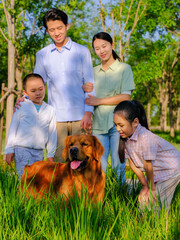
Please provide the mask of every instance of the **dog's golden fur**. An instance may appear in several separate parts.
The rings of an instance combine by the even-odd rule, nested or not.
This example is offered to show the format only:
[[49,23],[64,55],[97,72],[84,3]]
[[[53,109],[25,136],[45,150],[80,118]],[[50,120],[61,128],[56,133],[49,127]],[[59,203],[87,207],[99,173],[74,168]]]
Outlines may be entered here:
[[86,189],[88,196],[92,200],[98,201],[102,201],[104,197],[105,181],[105,175],[101,167],[100,159],[104,152],[104,148],[96,137],[91,135],[74,135],[66,138],[65,147],[62,157],[66,159],[66,163],[58,163],[47,161],[40,161],[35,163],[28,167],[26,165],[21,179],[22,187],[23,189],[25,182],[27,187],[26,192],[26,196],[28,197],[32,196],[36,198],[42,199],[43,196],[48,193],[50,188],[52,196],[59,196],[57,195],[65,196],[65,198],[68,202],[68,196],[73,196],[76,187],[76,189],[79,199],[81,195],[82,186]]

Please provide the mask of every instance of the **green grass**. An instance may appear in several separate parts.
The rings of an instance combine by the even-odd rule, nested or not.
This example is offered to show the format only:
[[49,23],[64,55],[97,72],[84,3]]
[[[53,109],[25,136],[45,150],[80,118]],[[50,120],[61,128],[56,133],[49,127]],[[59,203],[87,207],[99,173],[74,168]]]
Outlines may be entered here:
[[20,184],[17,177],[10,168],[4,167],[0,167],[0,239],[13,240],[37,239],[42,240],[72,240],[99,240],[125,239],[129,240],[136,239],[178,239],[179,224],[178,219],[180,207],[180,198],[179,189],[177,189],[175,196],[173,200],[171,210],[169,215],[164,211],[161,212],[159,218],[157,214],[147,212],[143,218],[138,211],[137,198],[140,188],[139,184],[130,194],[128,190],[128,185],[122,186],[117,180],[110,167],[109,173],[106,177],[106,192],[103,205],[96,206],[90,203],[85,196],[82,201],[78,200],[77,196],[70,200],[70,206],[64,207],[63,200],[60,199],[54,200],[49,199],[48,203],[41,201],[36,201],[31,199],[25,200],[24,196],[19,196],[18,191]]
[[[4,164],[1,156],[0,163],[0,240],[31,240],[29,239],[45,240],[118,240],[122,239],[133,240],[139,239],[148,240],[164,239],[171,240],[178,239],[180,232],[179,218],[180,206],[180,184],[177,188],[172,202],[171,209],[169,214],[165,211],[160,212],[160,217],[157,213],[147,212],[143,218],[139,212],[137,198],[141,187],[139,183],[134,181],[137,178],[127,166],[126,173],[126,177],[132,179],[132,190],[129,194],[129,185],[122,186],[109,166],[109,172],[106,178],[106,191],[103,205],[96,206],[90,203],[84,195],[82,201],[78,200],[77,196],[70,200],[70,206],[64,207],[64,203],[62,199],[52,200],[49,199],[48,204],[43,201],[36,201],[31,199],[25,200],[24,196],[19,196],[18,191],[20,184],[14,170],[15,166],[11,168]],[[180,151],[180,143],[178,135],[175,141],[172,141],[167,133],[155,133],[169,141]]]

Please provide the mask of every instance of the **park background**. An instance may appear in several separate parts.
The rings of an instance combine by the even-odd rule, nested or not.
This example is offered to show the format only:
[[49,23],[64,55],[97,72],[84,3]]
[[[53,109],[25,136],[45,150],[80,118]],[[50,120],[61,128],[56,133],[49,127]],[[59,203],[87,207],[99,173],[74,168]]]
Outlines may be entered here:
[[[35,63],[37,51],[49,44],[51,40],[42,25],[42,17],[49,8],[56,7],[68,13],[70,28],[67,35],[74,41],[88,47],[92,55],[93,65],[100,64],[92,48],[91,42],[93,35],[100,31],[106,31],[111,34],[115,45],[115,49],[122,61],[131,65],[136,88],[132,96],[142,102],[145,107],[150,128],[154,132],[169,141],[180,151],[180,65],[179,61],[180,55],[180,0],[85,0],[0,0],[0,106],[0,151],[1,157],[0,186],[0,226],[0,239],[53,239],[74,239],[94,239],[176,239],[179,234],[179,194],[174,201],[170,216],[163,212],[160,217],[149,214],[146,220],[141,221],[137,207],[138,186],[132,189],[130,195],[126,188],[122,187],[111,171],[107,177],[106,194],[106,201],[103,213],[95,208],[85,207],[74,202],[73,215],[67,210],[60,212],[54,202],[44,208],[43,203],[30,202],[25,203],[17,198],[18,179],[12,174],[14,170],[6,167],[3,163],[4,148],[13,112],[14,103],[22,92],[22,79],[27,74],[33,72]],[[65,223],[59,222],[58,218],[63,218]],[[127,171],[128,176],[134,177],[131,173]],[[54,216],[55,211],[59,217]]]

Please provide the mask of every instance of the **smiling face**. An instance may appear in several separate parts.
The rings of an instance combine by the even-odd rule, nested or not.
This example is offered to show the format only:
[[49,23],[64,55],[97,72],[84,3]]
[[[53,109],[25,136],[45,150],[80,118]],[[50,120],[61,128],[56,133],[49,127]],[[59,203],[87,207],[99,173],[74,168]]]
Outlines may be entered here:
[[123,114],[120,112],[116,112],[113,117],[114,122],[116,129],[120,134],[121,138],[126,138],[130,137],[133,134],[137,127],[139,123],[139,122],[138,118],[135,118],[132,123],[125,118],[124,114]]
[[44,83],[41,78],[33,77],[32,77],[27,80],[25,90],[22,92],[26,95],[29,96],[30,100],[35,104],[37,105],[41,105],[45,95],[45,87]]
[[65,45],[68,41],[67,34],[67,30],[69,29],[69,25],[67,24],[66,26],[62,21],[58,20],[51,20],[47,21],[47,31],[50,36],[54,41],[57,48],[60,47],[60,48]]
[[102,62],[113,61],[114,61],[112,52],[113,48],[113,44],[112,44],[109,42],[105,40],[101,39],[95,39],[93,43],[94,49],[97,55],[101,60]]

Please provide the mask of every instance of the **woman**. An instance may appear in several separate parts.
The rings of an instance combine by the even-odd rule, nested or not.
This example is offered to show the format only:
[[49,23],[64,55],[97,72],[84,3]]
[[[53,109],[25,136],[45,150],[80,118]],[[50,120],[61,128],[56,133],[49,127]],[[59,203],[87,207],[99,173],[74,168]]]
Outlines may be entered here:
[[[92,45],[97,55],[101,59],[101,64],[95,67],[94,68],[95,85],[96,97],[89,94],[85,101],[87,105],[95,106],[93,121],[93,133],[100,141],[104,147],[105,151],[104,155],[101,159],[102,169],[103,167],[104,172],[107,172],[107,166],[109,153],[111,150],[111,161],[112,167],[117,174],[117,177],[124,181],[125,181],[125,163],[121,164],[119,159],[118,152],[119,134],[116,129],[113,122],[113,112],[115,107],[119,102],[130,99],[131,93],[134,88],[133,74],[131,68],[128,64],[120,62],[120,58],[113,49],[114,45],[111,37],[108,33],[104,32],[100,32],[93,36]],[[83,87],[84,91],[91,91],[90,85],[85,84]]]

